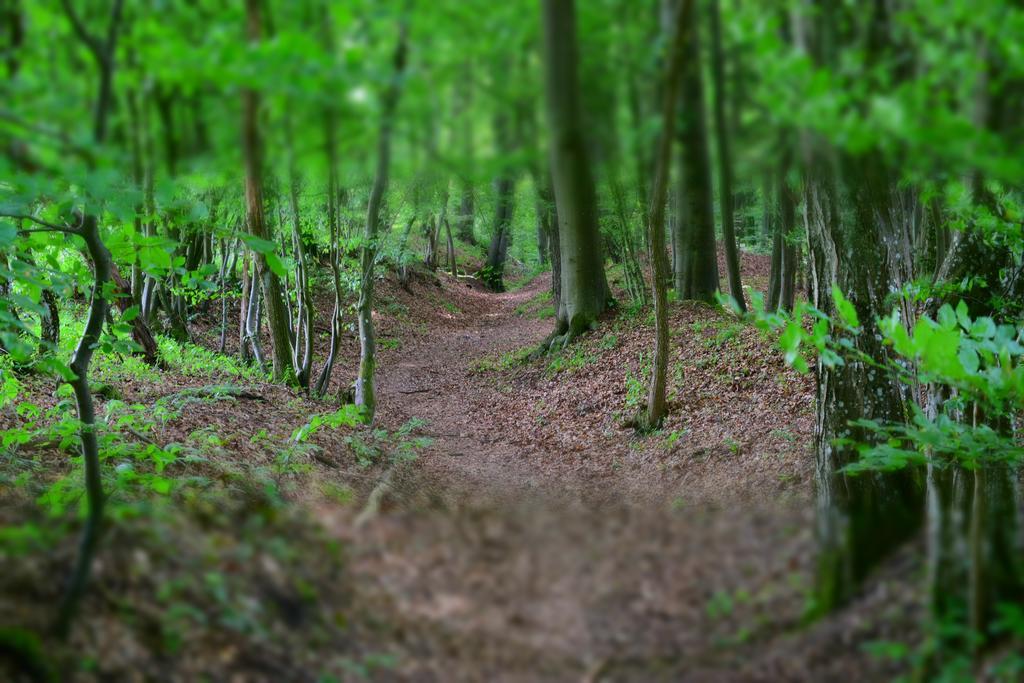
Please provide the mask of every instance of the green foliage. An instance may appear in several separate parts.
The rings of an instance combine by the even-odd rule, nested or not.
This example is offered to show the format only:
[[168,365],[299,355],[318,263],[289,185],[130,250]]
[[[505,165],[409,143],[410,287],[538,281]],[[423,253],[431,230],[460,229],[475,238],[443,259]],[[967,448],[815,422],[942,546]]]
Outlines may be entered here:
[[642,353],[638,362],[639,370],[635,375],[632,370],[627,370],[625,380],[626,392],[624,402],[624,414],[630,415],[646,405],[649,377],[651,370],[651,360],[645,360]]
[[538,319],[542,319],[554,317],[555,313],[554,306],[544,306],[552,301],[553,297],[551,290],[546,289],[539,292],[526,301],[515,307],[513,311],[515,315],[521,316],[525,316],[529,314]]
[[565,372],[572,372],[594,363],[598,360],[597,356],[587,353],[582,346],[577,344],[557,352],[545,368],[545,375],[552,376]]
[[313,416],[310,421],[294,430],[291,436],[291,441],[298,443],[306,442],[317,432],[324,428],[335,429],[339,427],[355,427],[364,423],[365,419],[362,407],[350,403],[333,412]]
[[534,350],[532,346],[518,349],[503,353],[493,357],[478,358],[471,363],[470,368],[471,372],[479,373],[498,372],[504,372],[526,364],[529,360]]
[[267,377],[253,366],[242,363],[237,357],[218,353],[189,342],[179,342],[169,337],[159,336],[157,339],[161,354],[172,369],[184,375],[211,379],[226,378],[233,378],[254,381],[264,379]]
[[[850,362],[864,363],[912,387],[927,384],[946,388],[948,397],[933,416],[913,402],[906,407],[911,419],[897,424],[863,419],[853,424],[875,435],[871,443],[844,442],[859,448],[859,458],[845,468],[848,473],[898,469],[911,465],[955,463],[971,469],[990,463],[1018,464],[1024,460],[1024,451],[1013,436],[992,428],[990,420],[1016,415],[1024,406],[1024,327],[998,322],[987,316],[972,318],[962,300],[955,308],[945,303],[934,318],[922,315],[909,328],[898,310],[876,321],[883,343],[893,354],[888,358],[873,358],[859,349],[854,341],[864,331],[851,304],[836,290],[838,318],[831,318],[803,301],[797,305],[792,315],[765,312],[760,297],[752,297],[754,323],[763,329],[780,331],[779,342],[787,363],[803,373],[809,370],[801,349],[815,351],[819,363],[830,368]],[[965,414],[977,410],[990,419],[982,422],[966,419]]]
[[670,450],[685,436],[688,431],[687,429],[672,430],[665,438],[664,443],[664,447]]
[[[943,651],[939,664],[935,663],[935,649],[943,647],[939,642],[944,638],[956,638],[973,644],[975,648],[984,648],[986,639],[982,634],[973,632],[959,619],[950,618],[936,626],[937,637],[916,645],[898,641],[870,641],[862,647],[871,658],[902,664],[911,671],[917,673],[897,678],[897,683],[909,683],[920,678],[920,672],[928,672],[928,680],[946,683],[969,683],[981,679],[998,683],[1008,683],[1019,681],[1024,671],[1024,654],[1012,647],[997,650],[985,660],[984,667],[977,667],[969,653]],[[997,606],[998,615],[993,625],[993,630],[998,637],[1019,643],[1024,636],[1024,611],[1019,604],[1002,603]]]
[[428,437],[412,436],[415,431],[425,425],[424,421],[418,418],[412,418],[392,433],[380,428],[361,432],[356,432],[346,437],[345,441],[355,455],[356,463],[362,467],[368,467],[378,463],[386,457],[390,464],[399,464],[413,461],[417,456],[418,452],[430,446],[433,440]]
[[603,336],[598,345],[598,348],[602,350],[611,350],[615,348],[618,343],[618,338],[616,334],[608,333]]

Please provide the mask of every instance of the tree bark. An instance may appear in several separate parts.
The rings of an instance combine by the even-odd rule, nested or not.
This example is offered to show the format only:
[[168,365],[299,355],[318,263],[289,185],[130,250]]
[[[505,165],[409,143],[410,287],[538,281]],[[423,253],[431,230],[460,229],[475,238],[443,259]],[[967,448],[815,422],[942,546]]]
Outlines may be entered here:
[[[243,153],[245,168],[245,184],[246,216],[248,231],[254,236],[263,240],[271,240],[272,236],[267,226],[263,206],[262,155],[259,122],[260,95],[253,88],[246,88],[243,92],[242,117]],[[281,380],[291,368],[291,347],[287,313],[279,278],[270,268],[265,254],[255,252],[256,269],[262,288],[273,347],[272,370],[275,380]],[[246,0],[247,29],[249,41],[257,45],[261,39],[261,0]]]
[[[873,568],[920,528],[923,516],[923,481],[913,469],[849,476],[840,471],[857,458],[855,447],[833,444],[840,437],[868,443],[873,437],[863,429],[849,426],[850,421],[864,418],[887,422],[904,421],[906,396],[898,383],[862,363],[851,362],[837,368],[818,365],[816,424],[815,428],[816,474],[819,513],[818,536],[821,549],[817,580],[817,608],[821,614],[849,601]],[[831,285],[835,284],[852,303],[865,330],[852,341],[858,350],[882,362],[888,354],[875,320],[889,312],[886,297],[893,287],[885,264],[885,246],[894,216],[889,201],[890,186],[886,170],[870,158],[850,159],[845,176],[850,182],[853,220],[841,220],[833,171],[827,160],[815,155],[806,169],[812,246],[813,304],[828,315],[836,314]]]
[[584,136],[577,68],[575,0],[542,0],[545,83],[549,128],[551,132],[551,168],[558,217],[561,289],[555,335],[551,343],[565,345],[577,335],[595,325],[598,317],[606,308],[610,299],[597,220],[596,192],[590,169]]
[[712,70],[715,94],[714,109],[716,136],[719,165],[719,188],[723,238],[730,292],[740,311],[746,311],[746,303],[742,288],[739,253],[735,232],[734,203],[730,133],[727,126],[725,108],[726,100],[722,38],[720,0],[710,0],[712,44]]
[[678,295],[681,300],[713,301],[719,286],[714,221],[713,192],[700,51],[699,33],[695,15],[695,7],[693,3],[683,6],[687,13],[686,21],[692,34],[686,45],[687,52],[682,79],[682,114],[680,123],[681,161],[682,174],[680,212],[677,228],[680,232],[676,239],[678,251],[675,268],[675,282]]
[[682,6],[678,8],[676,26],[664,77],[662,129],[656,154],[655,177],[651,195],[648,224],[655,320],[655,347],[644,428],[654,429],[660,426],[667,411],[666,393],[669,340],[666,282],[669,269],[665,248],[665,214],[671,165],[671,155],[678,96],[677,88],[689,33],[687,20],[691,15],[692,0],[682,0]]
[[[97,215],[85,212],[81,217],[78,233],[84,240],[88,256],[93,261],[94,279],[92,298],[84,330],[69,365],[74,377],[70,382],[75,396],[80,428],[81,449],[84,471],[86,498],[86,517],[78,554],[56,617],[54,628],[59,637],[66,639],[89,579],[102,528],[104,501],[100,456],[95,423],[95,412],[88,376],[90,363],[107,316],[109,305],[105,297],[105,289],[110,277],[112,262],[110,253],[102,242]],[[106,142],[107,122],[112,94],[116,45],[121,22],[123,1],[112,2],[106,37],[101,41],[88,32],[69,0],[64,0],[63,5],[67,16],[79,38],[92,51],[99,72],[100,84],[94,113],[93,142],[100,147]]]
[[291,121],[289,117],[285,123],[288,150],[289,200],[292,217],[292,238],[294,259],[296,264],[295,277],[296,311],[292,317],[293,325],[291,352],[291,362],[296,381],[300,387],[308,391],[311,379],[313,351],[313,328],[314,316],[313,303],[310,291],[308,267],[305,247],[301,230],[299,195],[300,180],[296,166],[294,144]]
[[360,357],[359,370],[355,385],[355,403],[363,408],[365,421],[372,422],[376,408],[375,377],[375,337],[372,317],[374,264],[377,251],[377,237],[382,202],[388,185],[391,141],[395,113],[401,90],[401,81],[406,65],[407,39],[407,28],[403,18],[394,57],[392,80],[383,98],[378,145],[377,169],[369,198],[363,245],[361,249],[361,267],[362,273],[357,311],[360,345]]
[[[481,278],[486,286],[493,291],[500,292],[505,290],[503,278],[508,249],[511,239],[511,230],[514,208],[515,179],[511,169],[503,168],[494,184],[496,202],[494,226],[484,269],[481,274]],[[496,121],[495,129],[499,147],[507,155],[513,150],[508,129],[508,122],[504,120],[504,115],[499,115]]]

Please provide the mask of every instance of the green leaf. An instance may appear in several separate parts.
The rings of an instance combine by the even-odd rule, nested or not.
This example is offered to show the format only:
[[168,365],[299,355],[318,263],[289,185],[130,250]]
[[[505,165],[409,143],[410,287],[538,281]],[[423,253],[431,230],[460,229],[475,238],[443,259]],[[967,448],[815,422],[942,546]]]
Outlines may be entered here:
[[279,277],[284,277],[287,271],[284,265],[276,253],[272,251],[264,254],[267,265],[273,273]]
[[944,304],[938,312],[937,320],[940,326],[945,329],[950,330],[957,326],[957,316],[952,307],[948,304]]
[[274,253],[277,247],[277,243],[249,234],[243,234],[241,237],[242,241],[251,249],[256,252],[262,254]]
[[960,325],[964,330],[970,330],[971,326],[971,321],[967,305],[963,300],[959,300],[956,310],[957,319]]
[[17,230],[12,222],[5,220],[0,220],[0,248],[5,248],[13,244],[17,236]]
[[970,328],[970,332],[972,336],[978,339],[990,339],[994,337],[996,333],[996,326],[993,320],[988,317],[980,317],[974,321]]
[[959,359],[965,371],[969,374],[976,374],[980,366],[980,360],[976,351],[972,347],[965,346],[959,350]]
[[782,334],[779,341],[782,350],[788,352],[795,352],[799,347],[801,343],[803,335],[803,330],[795,320],[789,322]]
[[149,272],[156,274],[162,274],[171,268],[172,263],[170,254],[163,246],[140,246],[138,251],[139,263],[143,270]]
[[837,285],[833,285],[832,292],[837,311],[845,324],[848,328],[855,329],[860,327],[858,315],[854,306],[843,294]]
[[52,356],[46,356],[40,360],[38,365],[43,369],[49,372],[59,376],[66,382],[70,382],[75,380],[78,376],[67,365],[58,359]]

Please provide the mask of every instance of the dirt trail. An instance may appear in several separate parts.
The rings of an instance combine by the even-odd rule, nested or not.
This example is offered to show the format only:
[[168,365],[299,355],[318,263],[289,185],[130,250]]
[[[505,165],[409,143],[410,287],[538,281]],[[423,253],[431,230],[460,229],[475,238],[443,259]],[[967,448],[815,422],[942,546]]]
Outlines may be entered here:
[[422,432],[434,439],[434,445],[420,458],[424,474],[436,479],[447,489],[458,489],[464,495],[479,492],[495,493],[527,490],[549,484],[522,459],[522,450],[504,442],[491,417],[500,397],[495,388],[471,370],[473,361],[539,343],[551,330],[551,322],[513,314],[515,309],[548,287],[547,277],[540,277],[519,290],[498,294],[467,288],[459,295],[463,308],[455,325],[431,328],[430,333],[401,351],[398,358],[382,362],[380,374],[381,418],[385,423],[400,424],[414,417],[427,422]]
[[[518,437],[513,444],[492,416],[507,400],[498,384],[470,371],[473,360],[541,342],[552,323],[514,314],[514,309],[547,287],[542,277],[518,291],[496,295],[471,290],[459,291],[460,314],[385,358],[380,365],[381,423],[392,428],[414,417],[427,421],[423,431],[435,438],[433,445],[395,478],[387,504],[371,523],[350,537],[356,595],[391,629],[383,639],[404,664],[387,681],[722,681],[801,680],[743,660],[762,634],[791,627],[799,616],[797,572],[806,566],[809,524],[796,511],[674,508],[669,499],[636,498],[627,490],[603,490],[602,505],[586,494],[608,486],[605,480],[571,470],[537,467],[538,463],[567,457]],[[633,481],[632,490],[644,489],[645,481]]]

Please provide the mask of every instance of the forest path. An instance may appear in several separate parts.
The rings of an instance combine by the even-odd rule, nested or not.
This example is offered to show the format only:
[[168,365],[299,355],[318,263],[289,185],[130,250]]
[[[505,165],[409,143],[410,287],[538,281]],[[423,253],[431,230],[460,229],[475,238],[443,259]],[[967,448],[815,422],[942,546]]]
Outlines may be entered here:
[[[416,417],[426,423],[418,432],[433,438],[433,443],[419,458],[423,473],[436,480],[446,490],[458,489],[463,494],[477,494],[484,491],[500,495],[541,488],[553,483],[523,458],[523,446],[509,443],[493,420],[494,412],[501,409],[500,388],[489,378],[473,370],[475,362],[539,344],[552,329],[553,322],[515,313],[517,308],[525,305],[550,287],[549,275],[540,275],[518,290],[495,294],[468,287],[458,292],[460,309],[447,326],[430,327],[428,335],[399,350],[395,357],[381,361],[378,392],[381,397],[380,421],[394,427]],[[540,446],[527,444],[526,448],[535,453]]]
[[[743,661],[736,650],[719,650],[715,644],[736,634],[741,622],[768,609],[774,628],[797,619],[787,562],[803,551],[805,540],[772,515],[711,509],[678,509],[667,499],[632,496],[644,481],[620,492],[589,470],[566,465],[576,454],[552,452],[522,420],[498,420],[496,411],[511,411],[501,378],[473,371],[474,361],[538,344],[551,331],[551,323],[515,311],[548,288],[547,277],[539,277],[519,290],[495,295],[444,280],[444,294],[460,308],[380,359],[380,423],[392,431],[413,417],[426,421],[418,432],[435,440],[417,459],[394,470],[384,505],[365,527],[346,533],[356,599],[391,629],[382,644],[399,656],[400,668],[380,681],[557,681],[756,680],[732,675]],[[707,606],[714,597],[749,590],[752,583],[768,597],[709,620]],[[607,470],[615,469],[602,448],[609,438],[594,434],[593,456]],[[614,436],[626,450],[629,435]],[[590,495],[604,485],[604,496]]]

